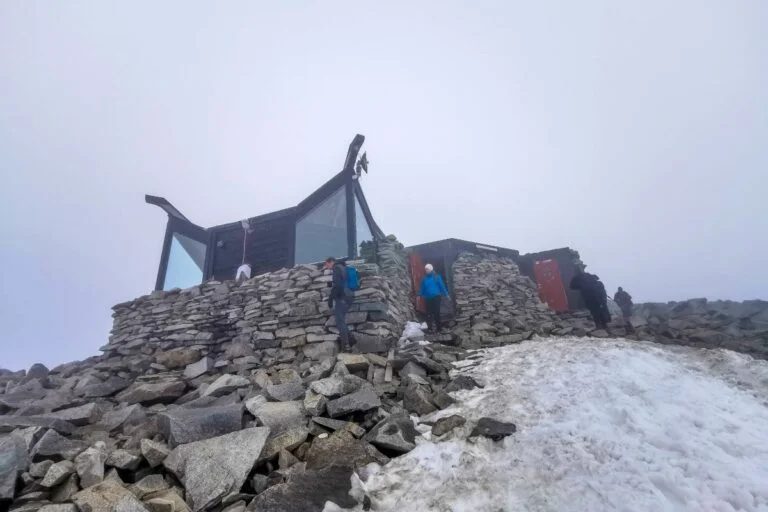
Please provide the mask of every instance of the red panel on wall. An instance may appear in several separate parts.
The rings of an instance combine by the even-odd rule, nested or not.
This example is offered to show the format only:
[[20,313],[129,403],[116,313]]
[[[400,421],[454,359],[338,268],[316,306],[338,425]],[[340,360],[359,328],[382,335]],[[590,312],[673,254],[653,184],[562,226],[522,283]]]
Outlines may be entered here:
[[557,261],[552,259],[537,261],[534,264],[534,274],[536,278],[539,294],[542,301],[547,303],[552,310],[559,311],[566,311],[569,309],[568,302]]
[[420,286],[421,288],[421,282],[425,274],[423,259],[417,253],[409,253],[409,261],[411,269],[412,283],[414,294],[416,298],[415,307],[416,311],[422,313],[426,313],[426,303],[423,297],[419,297]]

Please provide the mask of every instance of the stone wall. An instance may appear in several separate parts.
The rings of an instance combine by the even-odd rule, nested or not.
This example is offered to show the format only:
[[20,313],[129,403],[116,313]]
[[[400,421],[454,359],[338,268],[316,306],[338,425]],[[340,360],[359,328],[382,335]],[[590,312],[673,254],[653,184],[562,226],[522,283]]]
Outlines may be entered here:
[[454,289],[456,304],[456,314],[453,327],[454,333],[460,340],[463,346],[474,346],[482,344],[515,343],[529,338],[534,334],[547,334],[557,328],[556,317],[546,304],[539,300],[536,285],[527,277],[522,275],[517,265],[513,260],[490,255],[480,255],[468,253],[462,253],[453,265]]
[[669,343],[673,343],[712,348],[724,348],[746,353],[759,358],[768,359],[768,301],[754,300],[741,302],[725,301],[708,301],[704,299],[693,299],[682,302],[638,304],[634,309],[631,320],[636,336],[646,339]]
[[[314,266],[300,266],[261,275],[242,282],[210,282],[184,290],[160,291],[114,306],[114,323],[109,343],[101,349],[107,357],[115,355],[124,356],[142,353],[146,355],[183,347],[196,349],[210,354],[235,350],[234,346],[247,346],[256,351],[249,357],[256,357],[258,363],[269,365],[276,361],[290,361],[300,353],[311,360],[329,344],[337,341],[338,333],[327,303],[331,273]],[[403,248],[393,237],[379,244],[379,264],[361,263],[355,265],[360,277],[360,288],[356,293],[346,321],[359,339],[372,343],[386,343],[398,337],[406,321],[413,317],[406,255]]]

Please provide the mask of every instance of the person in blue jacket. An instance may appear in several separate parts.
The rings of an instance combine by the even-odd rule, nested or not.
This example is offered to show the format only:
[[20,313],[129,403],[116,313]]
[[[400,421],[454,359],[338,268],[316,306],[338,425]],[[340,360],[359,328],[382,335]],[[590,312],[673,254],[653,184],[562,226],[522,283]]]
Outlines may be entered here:
[[435,272],[431,263],[425,266],[426,273],[421,283],[420,296],[425,298],[427,309],[427,322],[429,330],[434,330],[439,333],[442,329],[441,320],[441,307],[442,297],[451,298],[440,275]]

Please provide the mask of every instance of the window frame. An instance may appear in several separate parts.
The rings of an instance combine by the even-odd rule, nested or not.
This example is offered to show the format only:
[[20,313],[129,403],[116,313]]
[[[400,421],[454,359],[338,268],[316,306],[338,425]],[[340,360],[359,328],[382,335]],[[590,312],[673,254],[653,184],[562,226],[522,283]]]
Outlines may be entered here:
[[189,222],[174,216],[169,215],[165,233],[163,246],[156,280],[155,289],[159,291],[164,290],[169,261],[172,242],[174,232],[201,243],[206,247],[206,251],[202,274],[201,285],[206,279],[208,274],[207,271],[211,257],[210,234],[204,229]]

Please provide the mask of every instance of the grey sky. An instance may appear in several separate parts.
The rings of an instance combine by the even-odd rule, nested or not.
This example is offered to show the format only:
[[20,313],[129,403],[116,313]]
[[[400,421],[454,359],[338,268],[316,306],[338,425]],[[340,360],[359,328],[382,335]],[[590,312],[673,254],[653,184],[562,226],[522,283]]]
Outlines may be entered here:
[[338,171],[354,133],[364,133],[372,172],[362,183],[377,222],[407,244],[457,237],[529,251],[566,246],[575,247],[612,292],[621,284],[639,301],[698,297],[744,299],[768,296],[768,175],[768,3],[760,0],[493,2],[145,2],[4,0],[0,5],[0,200],[2,248],[0,255],[0,367],[21,368],[37,361],[53,364],[94,355],[108,337],[111,305],[149,292],[153,288],[165,223],[163,212],[142,202],[145,193],[167,196],[192,221],[206,227],[294,205]]

